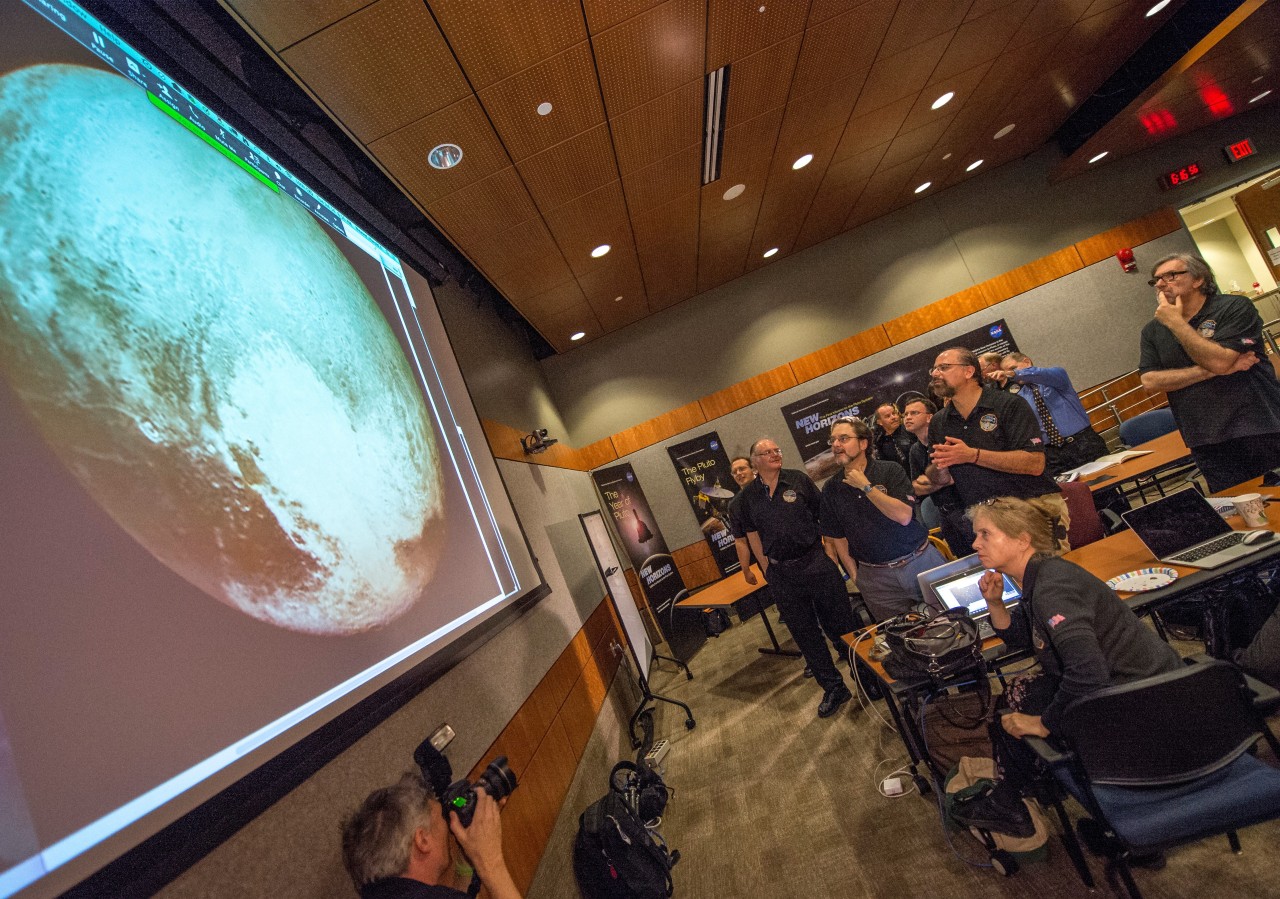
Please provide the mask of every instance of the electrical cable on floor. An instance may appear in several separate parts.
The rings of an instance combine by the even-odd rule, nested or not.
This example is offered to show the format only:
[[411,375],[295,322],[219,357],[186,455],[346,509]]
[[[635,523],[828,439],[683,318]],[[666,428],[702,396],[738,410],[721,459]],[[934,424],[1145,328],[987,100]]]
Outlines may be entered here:
[[857,646],[869,637],[873,637],[880,624],[873,624],[856,632],[854,641],[848,650],[848,660],[860,706],[864,712],[871,712],[883,727],[896,734],[898,729],[883,716],[871,698],[867,696],[861,679],[857,673]]
[[[893,758],[886,758],[877,763],[873,771],[873,781],[881,795],[887,798],[896,799],[911,795],[917,791],[910,762],[900,764],[898,768],[892,770],[882,776],[879,771],[887,763],[894,763],[900,760]],[[884,791],[884,781],[896,776],[905,780],[904,789],[899,794],[889,794]]]

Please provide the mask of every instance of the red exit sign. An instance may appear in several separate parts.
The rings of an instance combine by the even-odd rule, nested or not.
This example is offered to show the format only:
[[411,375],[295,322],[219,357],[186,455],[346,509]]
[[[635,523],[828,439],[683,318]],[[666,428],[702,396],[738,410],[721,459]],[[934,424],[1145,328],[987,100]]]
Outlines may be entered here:
[[1198,163],[1191,163],[1178,169],[1161,174],[1158,179],[1161,187],[1167,190],[1193,180],[1201,174],[1201,168]]
[[1224,153],[1228,161],[1232,163],[1239,161],[1255,154],[1256,150],[1249,139],[1239,141],[1223,148]]

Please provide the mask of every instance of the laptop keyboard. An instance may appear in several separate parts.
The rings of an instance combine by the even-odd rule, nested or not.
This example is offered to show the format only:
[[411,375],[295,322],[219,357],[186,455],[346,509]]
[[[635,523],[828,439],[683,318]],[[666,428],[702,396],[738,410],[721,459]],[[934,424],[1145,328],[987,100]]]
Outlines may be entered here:
[[1239,544],[1244,539],[1244,533],[1234,532],[1202,545],[1195,549],[1172,558],[1170,561],[1179,562],[1188,562],[1197,561],[1223,550]]

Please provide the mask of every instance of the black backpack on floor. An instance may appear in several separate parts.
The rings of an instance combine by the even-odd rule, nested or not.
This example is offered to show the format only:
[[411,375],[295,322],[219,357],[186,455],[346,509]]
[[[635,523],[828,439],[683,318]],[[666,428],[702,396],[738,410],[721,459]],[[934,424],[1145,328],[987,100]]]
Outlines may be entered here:
[[679,860],[679,851],[669,851],[656,828],[669,795],[660,775],[650,769],[624,761],[614,766],[610,776],[610,792],[583,811],[574,845],[573,865],[580,892],[584,899],[665,899],[673,894],[673,885],[670,870]]

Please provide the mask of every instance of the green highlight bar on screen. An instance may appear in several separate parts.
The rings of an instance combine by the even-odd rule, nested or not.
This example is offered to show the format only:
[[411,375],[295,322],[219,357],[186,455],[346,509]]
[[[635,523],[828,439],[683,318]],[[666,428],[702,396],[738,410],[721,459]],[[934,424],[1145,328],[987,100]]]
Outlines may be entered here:
[[276,193],[280,193],[280,187],[272,180],[254,168],[210,136],[178,111],[156,95],[147,90],[147,96],[150,102],[251,175]]

